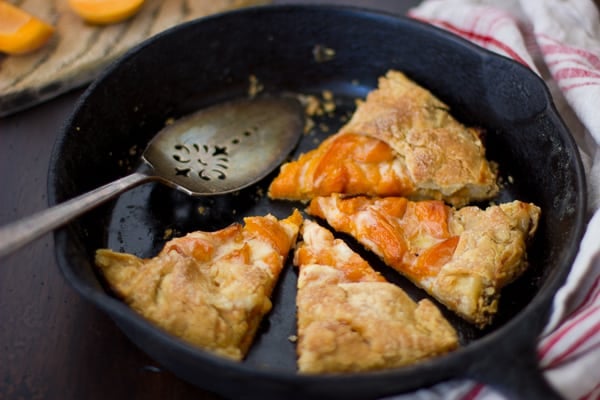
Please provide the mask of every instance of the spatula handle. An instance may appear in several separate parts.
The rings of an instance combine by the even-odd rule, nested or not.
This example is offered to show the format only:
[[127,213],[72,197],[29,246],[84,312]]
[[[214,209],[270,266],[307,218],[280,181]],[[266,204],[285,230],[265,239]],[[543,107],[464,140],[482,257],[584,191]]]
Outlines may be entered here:
[[0,228],[0,257],[5,256],[45,234],[61,226],[76,217],[127,190],[148,181],[156,179],[156,177],[138,172],[129,175],[74,198],[60,204],[4,226]]

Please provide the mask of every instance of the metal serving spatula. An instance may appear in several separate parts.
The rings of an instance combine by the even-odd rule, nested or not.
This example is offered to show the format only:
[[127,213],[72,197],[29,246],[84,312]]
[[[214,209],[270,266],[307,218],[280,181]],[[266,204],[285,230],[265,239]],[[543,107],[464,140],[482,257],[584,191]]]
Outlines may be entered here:
[[303,131],[304,124],[303,111],[299,102],[292,98],[257,98],[232,101],[212,106],[180,119],[162,129],[149,143],[142,156],[142,162],[135,172],[66,202],[0,228],[0,258],[98,205],[138,185],[151,181],[159,181],[193,196],[218,195],[238,190],[257,182],[281,164],[297,143]]

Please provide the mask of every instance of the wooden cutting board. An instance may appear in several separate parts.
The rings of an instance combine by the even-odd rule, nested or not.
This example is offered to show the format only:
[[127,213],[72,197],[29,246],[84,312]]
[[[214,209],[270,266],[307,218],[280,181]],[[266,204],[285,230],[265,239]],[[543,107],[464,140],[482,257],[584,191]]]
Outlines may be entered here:
[[95,26],[86,23],[69,8],[67,0],[25,0],[11,2],[54,26],[56,31],[51,40],[40,50],[26,55],[14,56],[0,55],[0,118],[52,98],[69,90],[87,84],[108,64],[133,46],[155,34],[180,23],[212,14],[237,8],[268,3],[271,1],[262,0],[147,0],[140,11],[132,18],[124,22],[105,26]]

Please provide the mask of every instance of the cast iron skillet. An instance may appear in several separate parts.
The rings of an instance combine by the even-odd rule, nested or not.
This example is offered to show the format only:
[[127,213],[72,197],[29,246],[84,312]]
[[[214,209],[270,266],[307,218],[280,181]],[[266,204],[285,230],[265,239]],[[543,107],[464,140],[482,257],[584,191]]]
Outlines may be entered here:
[[[55,204],[126,174],[150,137],[162,127],[167,119],[179,117],[201,106],[247,94],[251,74],[264,86],[263,93],[308,93],[320,96],[325,89],[333,93],[337,106],[334,114],[317,119],[314,131],[303,139],[294,155],[313,147],[316,141],[332,133],[355,108],[354,101],[376,86],[376,79],[392,68],[402,70],[450,104],[452,113],[464,123],[485,127],[488,156],[499,163],[504,187],[496,202],[517,199],[534,202],[544,210],[539,231],[529,252],[531,267],[523,277],[505,289],[496,322],[484,332],[472,327],[443,310],[460,333],[461,350],[408,367],[370,373],[311,376],[297,375],[294,344],[287,339],[295,332],[296,271],[288,264],[274,295],[274,308],[265,320],[245,362],[237,363],[213,356],[178,340],[142,319],[109,292],[93,267],[93,254],[97,248],[106,247],[147,257],[156,254],[171,233],[177,236],[197,229],[210,230],[221,228],[248,215],[261,215],[270,212],[282,218],[302,204],[270,201],[262,194],[274,174],[255,186],[232,195],[194,199],[160,185],[147,184],[86,215],[55,234],[57,261],[67,281],[84,297],[109,314],[131,340],[163,366],[192,383],[231,398],[324,398],[363,399],[410,391],[452,378],[468,378],[491,384],[509,396],[523,398],[556,398],[536,366],[535,341],[546,321],[553,296],[567,276],[585,225],[585,187],[583,171],[575,144],[556,111],[544,83],[523,66],[483,50],[456,37],[416,21],[363,10],[330,6],[269,6],[233,12],[184,24],[143,43],[110,67],[84,93],[57,140],[51,161],[49,177],[49,203]],[[416,300],[426,295],[356,246],[386,277],[406,289]]]

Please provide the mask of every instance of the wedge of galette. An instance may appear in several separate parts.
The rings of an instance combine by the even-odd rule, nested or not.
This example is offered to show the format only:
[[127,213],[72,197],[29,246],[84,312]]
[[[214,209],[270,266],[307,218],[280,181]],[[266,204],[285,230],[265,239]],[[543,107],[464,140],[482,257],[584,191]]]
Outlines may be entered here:
[[142,259],[130,254],[120,253],[105,249],[97,250],[96,263],[114,292],[136,311],[160,327],[181,338],[204,349],[235,360],[241,360],[249,349],[261,320],[272,307],[270,296],[286,260],[287,255],[294,244],[303,218],[297,210],[288,218],[280,220],[271,215],[244,218],[244,225],[236,224],[215,232],[194,232],[182,237],[170,240],[156,257],[149,259]]
[[323,373],[374,370],[402,366],[424,359],[446,353],[458,347],[459,343],[456,332],[430,300],[424,299],[416,303],[399,287],[388,282],[363,259],[342,241],[334,238],[331,232],[312,221],[305,220],[302,229],[303,241],[298,244],[294,257],[294,263],[299,269],[297,300],[297,317],[298,339],[297,343],[298,367],[301,373]]
[[363,197],[343,198],[337,195],[312,199],[307,209],[309,214],[325,219],[335,230],[347,233],[377,255],[388,265],[405,276],[450,309],[468,321],[480,327],[488,326],[496,312],[501,289],[522,274],[528,265],[526,247],[536,231],[541,211],[536,205],[519,201],[490,206],[484,210],[474,206],[464,207],[458,210],[436,200],[413,202],[401,197],[373,198]]
[[350,121],[337,133],[324,140],[317,148],[301,155],[298,159],[283,165],[279,174],[270,185],[269,196],[274,199],[309,201],[312,197],[334,194],[380,196],[401,196],[413,199],[439,199],[455,206],[461,206],[470,202],[490,199],[498,193],[497,176],[494,166],[487,160],[479,130],[465,126],[452,117],[447,106],[428,91],[406,77],[403,73],[392,70],[379,79],[378,88],[369,93],[365,101],[359,104]]

